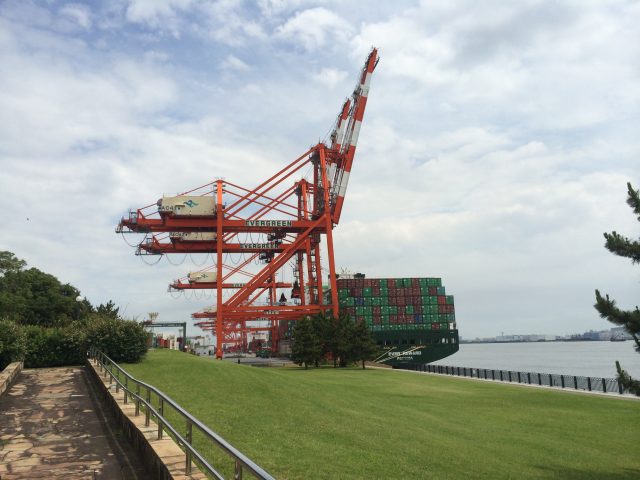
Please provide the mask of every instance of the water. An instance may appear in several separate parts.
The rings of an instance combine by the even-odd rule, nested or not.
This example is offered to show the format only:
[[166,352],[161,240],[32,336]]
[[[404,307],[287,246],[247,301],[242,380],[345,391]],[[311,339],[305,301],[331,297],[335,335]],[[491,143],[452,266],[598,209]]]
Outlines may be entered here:
[[616,378],[615,360],[620,361],[622,367],[634,377],[640,380],[640,355],[633,348],[635,343],[631,341],[619,342],[598,341],[586,342],[551,342],[517,343],[461,344],[458,352],[433,364],[467,367],[540,373],[549,373],[612,378]]

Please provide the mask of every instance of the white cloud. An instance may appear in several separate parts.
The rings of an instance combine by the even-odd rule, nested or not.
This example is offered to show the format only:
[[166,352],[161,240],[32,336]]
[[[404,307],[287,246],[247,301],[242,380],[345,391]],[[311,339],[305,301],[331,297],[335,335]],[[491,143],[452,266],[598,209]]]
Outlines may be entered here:
[[296,157],[326,133],[372,44],[380,47],[382,59],[374,75],[342,220],[335,232],[337,264],[375,276],[438,275],[455,297],[463,336],[533,332],[564,333],[609,326],[592,311],[593,290],[597,287],[614,295],[623,306],[635,304],[637,268],[605,251],[601,232],[615,229],[633,235],[638,225],[625,204],[625,181],[638,181],[640,91],[635,67],[640,50],[636,27],[640,7],[634,2],[548,4],[544,2],[505,3],[411,2],[360,13],[356,4],[337,2],[261,2],[258,10],[243,2],[139,2],[82,11],[78,4],[40,6],[30,2],[4,2],[0,9],[0,189],[7,198],[20,198],[0,234],[0,246],[78,286],[94,303],[112,298],[134,316],[158,309],[163,317],[185,318],[212,300],[172,300],[165,290],[168,282],[195,268],[187,257],[185,265],[145,267],[112,231],[127,207],[136,207],[221,177],[250,188]]
[[297,13],[276,29],[276,37],[281,39],[286,40],[295,45],[300,45],[307,50],[315,50],[329,45],[333,43],[343,43],[349,36],[352,31],[352,27],[346,20],[335,13],[322,7],[308,9]]
[[194,5],[194,0],[131,0],[126,12],[126,16],[129,21],[139,23],[145,23],[153,26],[157,26],[162,22],[175,18],[182,12],[186,11]]
[[81,27],[85,29],[91,28],[92,23],[91,18],[91,14],[89,8],[84,5],[76,4],[66,4],[60,9],[60,14],[67,17]]
[[332,68],[323,68],[318,72],[314,74],[312,78],[317,82],[329,88],[329,89],[333,89],[344,81],[347,76],[347,72],[338,69]]
[[226,59],[222,64],[222,68],[225,70],[233,70],[243,72],[249,71],[251,68],[249,65],[240,59],[233,55],[229,55]]

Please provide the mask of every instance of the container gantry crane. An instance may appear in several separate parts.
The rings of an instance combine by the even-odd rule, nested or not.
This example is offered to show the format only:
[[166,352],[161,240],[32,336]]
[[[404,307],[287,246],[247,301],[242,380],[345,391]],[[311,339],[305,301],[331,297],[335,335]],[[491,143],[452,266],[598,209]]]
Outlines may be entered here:
[[[159,255],[179,253],[210,253],[215,255],[215,265],[175,281],[169,286],[169,290],[212,289],[216,295],[216,307],[192,314],[199,322],[195,324],[215,334],[217,345],[216,357],[221,358],[225,342],[246,342],[246,332],[266,330],[272,334],[272,348],[276,350],[280,323],[331,310],[337,316],[339,311],[332,230],[339,223],[368,96],[371,78],[379,59],[377,49],[373,48],[366,59],[353,94],[343,104],[327,143],[321,142],[309,149],[274,175],[252,189],[224,180],[217,180],[173,197],[163,197],[155,203],[129,212],[128,216],[122,218],[116,229],[116,233],[145,233],[145,239],[137,246],[136,255]],[[326,246],[330,295],[326,301],[322,283],[321,247]],[[291,264],[294,269],[294,283],[278,282],[277,275]],[[291,287],[296,302],[279,301],[276,290]],[[223,264],[223,256],[243,256],[236,264]],[[266,291],[269,297],[268,302],[258,302]],[[310,168],[311,172],[306,179],[301,173]],[[256,261],[261,262],[258,271],[254,268]],[[224,290],[232,292],[229,296],[223,295]],[[246,242],[247,235],[251,236],[251,242]],[[239,240],[245,235],[245,243]]]

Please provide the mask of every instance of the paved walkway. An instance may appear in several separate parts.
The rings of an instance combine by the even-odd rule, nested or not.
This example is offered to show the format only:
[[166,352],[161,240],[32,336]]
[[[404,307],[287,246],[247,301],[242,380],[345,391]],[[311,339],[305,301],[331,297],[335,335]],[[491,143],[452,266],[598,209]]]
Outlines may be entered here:
[[139,460],[132,452],[125,439],[110,424],[111,418],[97,399],[84,367],[63,367],[42,369],[24,370],[10,390],[0,397],[0,480],[55,478],[76,479],[142,479],[147,478]]

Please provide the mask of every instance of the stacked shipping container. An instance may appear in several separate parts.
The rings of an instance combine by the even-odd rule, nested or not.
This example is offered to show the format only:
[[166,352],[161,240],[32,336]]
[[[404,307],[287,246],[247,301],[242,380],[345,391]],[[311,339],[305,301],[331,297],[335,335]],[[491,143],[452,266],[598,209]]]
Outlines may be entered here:
[[364,322],[375,332],[399,330],[455,330],[455,312],[453,296],[447,295],[440,278],[414,278],[378,279],[354,278],[337,280],[338,293],[341,309],[357,320]]

